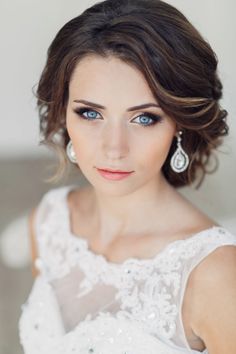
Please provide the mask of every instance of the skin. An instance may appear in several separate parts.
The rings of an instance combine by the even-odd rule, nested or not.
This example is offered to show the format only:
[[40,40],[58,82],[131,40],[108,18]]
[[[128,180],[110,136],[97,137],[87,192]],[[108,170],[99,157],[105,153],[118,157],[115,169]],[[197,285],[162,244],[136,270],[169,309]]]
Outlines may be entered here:
[[[78,191],[72,191],[67,198],[71,214],[71,231],[76,235],[86,235],[91,249],[97,253],[102,253],[109,261],[120,262],[130,257],[150,258],[159,252],[171,241],[185,238],[216,223],[201,212],[173,188],[165,179],[161,171],[177,129],[176,123],[159,107],[151,107],[144,110],[126,111],[131,107],[147,103],[158,104],[142,74],[135,68],[114,57],[103,58],[98,56],[90,56],[83,59],[79,62],[72,76],[69,86],[69,97],[66,114],[66,122],[68,133],[71,139],[79,167],[89,182],[89,186]],[[184,302],[183,318],[186,335],[192,348],[203,351],[205,345],[199,336],[195,334],[190,324],[194,322],[189,316],[192,303],[186,294]],[[95,167],[118,169],[135,172],[127,178],[119,181],[109,181],[100,176]],[[148,112],[161,116],[161,120],[154,125],[145,128],[141,117]],[[90,112],[82,113],[86,117],[92,117],[96,120],[90,121],[81,118],[75,111],[83,107],[90,108]],[[105,109],[95,108],[76,101],[84,100],[103,105]]]
[[[68,203],[70,210],[72,233],[87,236],[91,250],[102,254],[111,261],[121,262],[131,256],[146,258],[152,257],[173,240],[187,238],[193,234],[217,224],[194,206],[167,183],[161,172],[161,168],[165,161],[173,138],[176,133],[176,125],[159,106],[127,113],[129,107],[151,102],[158,104],[152,94],[146,81],[138,70],[114,57],[104,58],[94,56],[85,58],[77,65],[69,85],[69,99],[67,107],[66,122],[69,135],[72,141],[79,167],[89,182],[88,186],[69,192]],[[185,292],[182,309],[183,324],[187,340],[192,349],[202,351],[207,347],[210,354],[232,354],[236,352],[235,342],[236,316],[235,307],[236,289],[236,248],[231,245],[217,249],[205,258],[190,274]],[[100,176],[94,167],[111,167],[127,171],[135,171],[132,175],[122,181],[109,181]],[[94,102],[107,107],[103,110],[90,107],[97,120],[91,122],[81,119],[73,110],[86,106],[73,101],[81,99]],[[162,120],[155,125],[144,127],[140,118],[146,112],[150,112],[161,116]],[[36,209],[30,214],[30,231],[32,242],[32,257],[37,257],[33,224],[35,219]]]
[[[137,69],[115,57],[104,58],[97,56],[89,56],[82,59],[78,64],[72,76],[69,87],[69,97],[66,115],[66,126],[76,154],[78,165],[90,184],[85,196],[76,194],[71,202],[71,207],[74,211],[74,225],[81,228],[81,222],[78,211],[79,204],[90,203],[87,208],[89,212],[89,223],[96,231],[96,238],[93,242],[99,250],[108,250],[109,245],[114,246],[123,237],[128,242],[138,235],[168,235],[170,229],[176,231],[175,235],[170,235],[169,240],[188,234],[199,228],[199,221],[206,224],[213,223],[204,216],[176,191],[164,178],[161,169],[165,161],[173,139],[177,131],[176,123],[159,107],[152,107],[131,112],[126,111],[131,107],[147,103],[158,104],[142,74]],[[118,181],[109,181],[100,176],[95,167],[120,169],[126,171],[135,171],[128,178]],[[89,121],[81,118],[75,111],[82,107],[89,107],[74,101],[85,100],[105,106],[106,110],[91,107],[90,117],[95,115],[95,120]],[[161,116],[161,121],[149,127],[144,126],[143,121],[146,111]],[[180,229],[180,215],[183,211],[189,215],[187,226],[185,217]],[[147,241],[147,236],[139,249],[143,249]],[[124,258],[123,250],[120,246],[119,255]],[[151,249],[156,252],[149,244],[149,254]],[[90,232],[84,230],[80,234]],[[130,243],[134,247],[133,239]],[[88,117],[88,112],[83,115]]]

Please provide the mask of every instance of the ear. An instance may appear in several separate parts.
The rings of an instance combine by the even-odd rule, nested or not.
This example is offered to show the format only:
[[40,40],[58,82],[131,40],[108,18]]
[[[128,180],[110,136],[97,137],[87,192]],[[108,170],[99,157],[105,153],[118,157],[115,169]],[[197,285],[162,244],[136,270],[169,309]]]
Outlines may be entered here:
[[177,139],[178,135],[179,129],[176,127],[175,134],[174,135]]
[[178,125],[176,121],[174,136],[172,136],[177,138],[178,137],[178,133],[181,129]]
[[183,128],[181,128],[181,127],[176,125],[175,134],[174,135],[177,139],[179,135],[180,130],[181,131],[183,135]]

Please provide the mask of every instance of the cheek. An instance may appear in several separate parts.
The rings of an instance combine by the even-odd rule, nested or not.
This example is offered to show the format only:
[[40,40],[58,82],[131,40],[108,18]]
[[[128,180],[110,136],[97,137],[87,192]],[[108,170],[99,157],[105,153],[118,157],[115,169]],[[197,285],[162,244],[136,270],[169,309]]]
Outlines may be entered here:
[[143,145],[143,149],[144,164],[146,165],[159,167],[163,165],[168,155],[169,150],[173,140],[173,136],[172,131],[171,133],[163,134],[158,134]]
[[[92,131],[86,126],[86,122],[82,122],[75,114],[68,112],[66,118],[66,125],[68,133],[73,145],[75,151],[79,151],[82,152],[89,149],[89,148],[91,144],[94,140],[92,136]],[[88,145],[88,141],[90,142]]]
[[97,134],[89,129],[86,128],[80,124],[76,124],[76,125],[70,127],[70,130],[68,130],[73,146],[74,150],[76,154],[78,163],[81,167],[88,161],[93,161],[97,152],[98,152],[97,138]]

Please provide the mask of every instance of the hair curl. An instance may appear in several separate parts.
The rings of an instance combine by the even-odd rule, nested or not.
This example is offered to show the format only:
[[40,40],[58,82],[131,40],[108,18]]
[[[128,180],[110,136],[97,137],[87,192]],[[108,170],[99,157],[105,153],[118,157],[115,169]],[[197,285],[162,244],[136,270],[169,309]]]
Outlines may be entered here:
[[228,126],[226,122],[227,111],[220,107],[219,101],[222,96],[222,85],[217,74],[217,58],[211,47],[181,12],[163,1],[155,0],[108,0],[97,3],[63,26],[49,47],[46,64],[41,76],[37,90],[37,103],[39,110],[41,139],[40,144],[46,144],[58,150],[60,161],[59,166],[51,181],[59,180],[64,174],[68,160],[65,153],[66,146],[69,141],[69,137],[66,127],[66,107],[68,99],[68,90],[70,79],[76,66],[83,57],[90,55],[98,55],[105,57],[112,55],[139,69],[145,77],[154,96],[162,108],[176,123],[178,128],[183,131],[182,139],[182,145],[191,160],[187,170],[178,174],[172,171],[170,164],[170,160],[176,148],[176,137],[174,137],[166,160],[162,168],[163,173],[168,182],[175,187],[179,187],[191,184],[200,176],[200,182],[197,187],[201,185],[206,173],[213,173],[217,167],[211,171],[207,169],[214,149],[222,144],[222,137],[228,134]]

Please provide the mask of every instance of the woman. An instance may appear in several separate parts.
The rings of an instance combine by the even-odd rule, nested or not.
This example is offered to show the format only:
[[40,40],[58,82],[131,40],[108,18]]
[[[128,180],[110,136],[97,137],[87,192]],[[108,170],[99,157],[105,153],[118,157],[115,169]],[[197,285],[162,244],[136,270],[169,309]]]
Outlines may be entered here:
[[200,185],[205,175],[210,158],[228,131],[226,112],[219,105],[222,86],[217,74],[217,60],[212,50],[198,32],[178,10],[164,2],[155,0],[108,0],[96,4],[68,23],[60,30],[49,49],[47,62],[38,86],[38,102],[43,141],[59,149],[61,161],[56,178],[65,170],[65,151],[71,161],[77,165],[89,182],[85,187],[67,186],[50,190],[31,214],[30,219],[34,263],[37,277],[20,319],[20,339],[26,353],[103,353],[151,353],[160,354],[188,353],[232,354],[236,352],[235,336],[236,332],[236,237],[194,206],[177,191],[178,187],[189,185],[200,178]]

